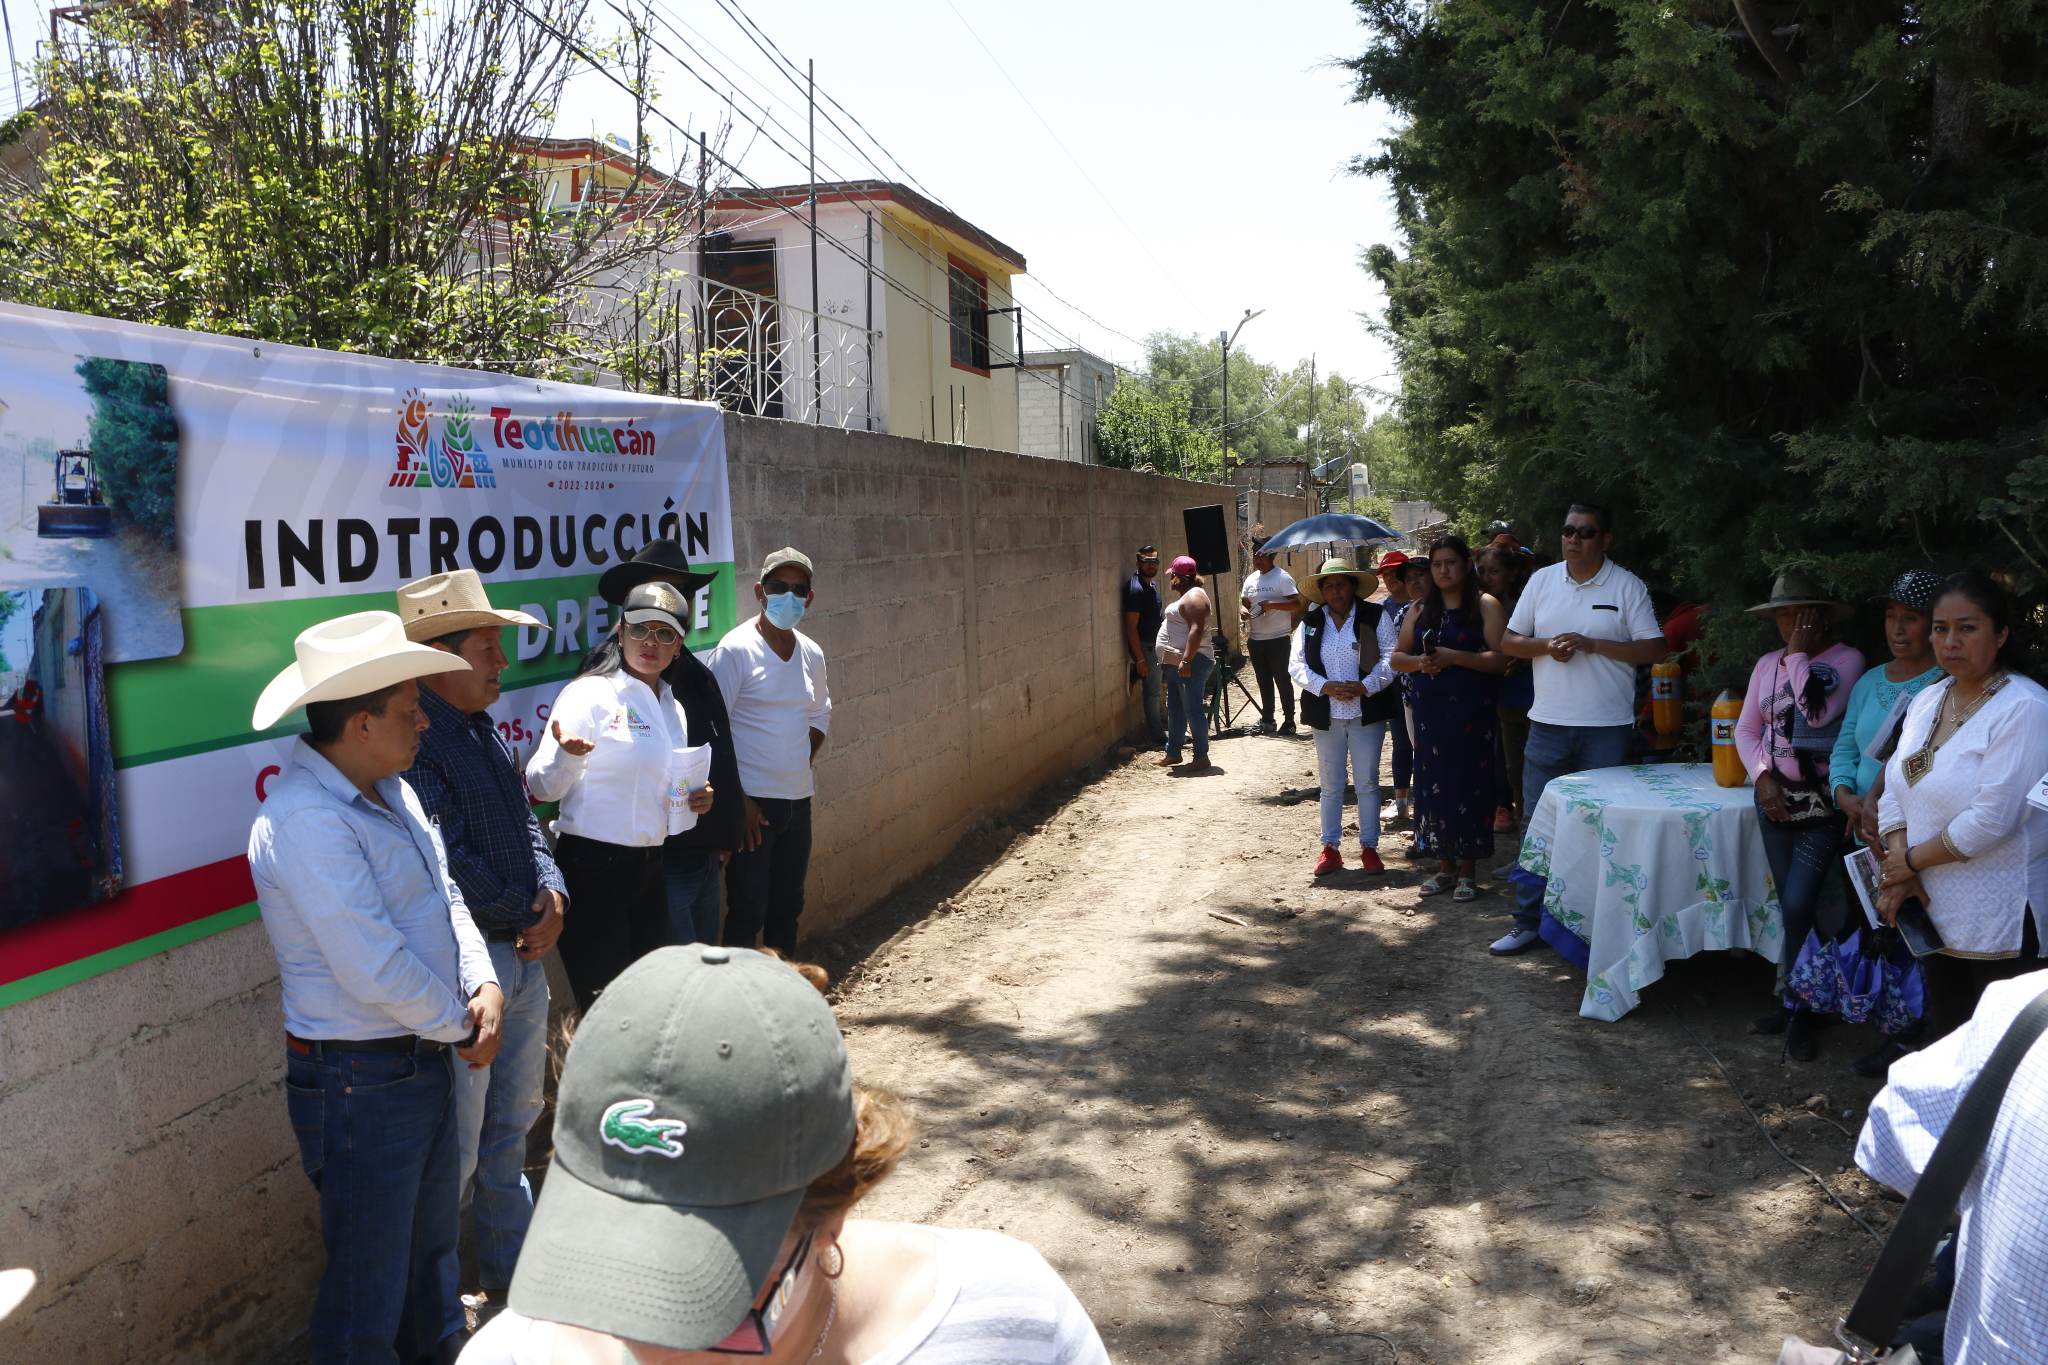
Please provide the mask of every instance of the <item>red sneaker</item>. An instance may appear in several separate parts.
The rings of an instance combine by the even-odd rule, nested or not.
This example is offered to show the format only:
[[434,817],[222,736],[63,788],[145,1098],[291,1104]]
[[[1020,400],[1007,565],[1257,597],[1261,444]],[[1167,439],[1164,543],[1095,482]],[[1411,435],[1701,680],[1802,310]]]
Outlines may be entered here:
[[1344,866],[1340,850],[1336,846],[1324,845],[1315,867],[1313,876],[1318,878],[1333,874],[1342,870]]
[[1367,847],[1361,847],[1361,867],[1366,873],[1379,874],[1385,871],[1385,866],[1374,848]]
[[1503,806],[1497,808],[1493,823],[1493,830],[1497,833],[1512,832],[1515,827],[1514,815],[1510,808]]

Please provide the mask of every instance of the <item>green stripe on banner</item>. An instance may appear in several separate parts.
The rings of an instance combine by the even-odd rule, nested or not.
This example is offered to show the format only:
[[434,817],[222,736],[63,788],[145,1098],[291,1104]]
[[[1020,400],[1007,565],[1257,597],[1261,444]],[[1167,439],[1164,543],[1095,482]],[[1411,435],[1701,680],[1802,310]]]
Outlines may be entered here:
[[259,907],[252,902],[130,942],[0,986],[0,1009],[64,988],[84,980],[259,918]]
[[[184,609],[185,649],[179,657],[116,665],[108,670],[108,696],[117,768],[127,768],[248,743],[262,737],[247,728],[258,694],[292,660],[292,640],[316,623],[353,612],[395,609],[394,594],[382,592]],[[548,636],[546,652],[525,663],[515,660],[502,678],[504,691],[569,679],[589,645],[589,634],[580,623],[582,605],[597,595],[597,574],[486,584],[492,604],[504,610],[537,604],[556,631]],[[731,562],[692,566],[719,576],[710,589],[708,628],[692,635],[692,648],[707,649],[737,622]],[[580,621],[570,648],[558,651],[561,622],[555,617],[561,602],[575,602]],[[270,734],[285,734],[304,730],[303,714],[295,713]]]

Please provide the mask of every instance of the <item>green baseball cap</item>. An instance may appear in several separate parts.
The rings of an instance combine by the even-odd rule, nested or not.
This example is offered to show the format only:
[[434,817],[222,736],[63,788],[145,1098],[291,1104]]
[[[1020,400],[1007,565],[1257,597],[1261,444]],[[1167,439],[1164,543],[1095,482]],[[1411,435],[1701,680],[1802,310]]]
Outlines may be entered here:
[[820,993],[790,966],[752,950],[692,945],[662,948],[639,959],[608,986],[579,1025],[560,1080],[554,1130],[555,1150],[514,1275],[509,1302],[522,1315],[679,1350],[702,1350],[721,1342],[746,1316],[756,1295],[776,1269],[775,1258],[810,1183],[843,1161],[856,1135],[850,1068],[836,1019]]

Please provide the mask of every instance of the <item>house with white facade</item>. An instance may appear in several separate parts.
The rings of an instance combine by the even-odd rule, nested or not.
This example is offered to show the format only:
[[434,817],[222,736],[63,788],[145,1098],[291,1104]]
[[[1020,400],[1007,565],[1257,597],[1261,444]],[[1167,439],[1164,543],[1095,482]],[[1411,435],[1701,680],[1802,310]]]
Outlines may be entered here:
[[1097,463],[1096,418],[1118,380],[1115,365],[1084,349],[1026,352],[1022,361],[1023,379],[1019,386],[1020,447],[1021,453],[1091,464]]

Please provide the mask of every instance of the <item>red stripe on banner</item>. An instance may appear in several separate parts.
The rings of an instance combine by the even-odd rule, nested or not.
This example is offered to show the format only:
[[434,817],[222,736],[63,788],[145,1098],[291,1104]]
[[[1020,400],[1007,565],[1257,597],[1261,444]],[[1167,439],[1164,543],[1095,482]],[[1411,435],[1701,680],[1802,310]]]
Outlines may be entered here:
[[246,857],[238,856],[129,888],[105,903],[64,913],[0,934],[0,984],[15,981],[253,901],[256,895]]

